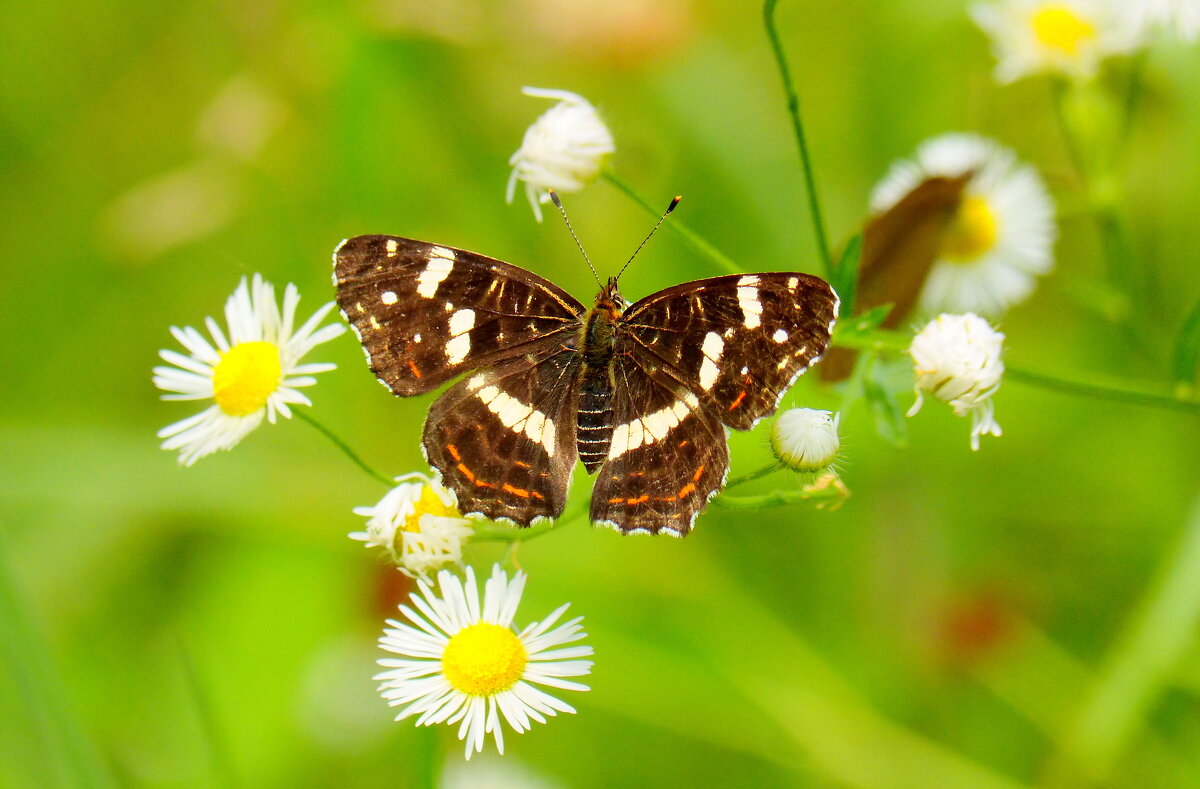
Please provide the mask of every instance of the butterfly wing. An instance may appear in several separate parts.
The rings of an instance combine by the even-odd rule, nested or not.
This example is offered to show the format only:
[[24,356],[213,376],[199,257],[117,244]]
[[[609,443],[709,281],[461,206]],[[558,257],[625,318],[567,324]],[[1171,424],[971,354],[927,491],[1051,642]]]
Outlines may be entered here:
[[723,487],[728,468],[728,450],[722,425],[747,430],[761,418],[774,412],[785,390],[826,350],[839,303],[830,286],[818,278],[790,272],[720,277],[687,283],[656,293],[629,306],[617,324],[613,358],[613,434],[593,492],[591,519],[622,531],[685,535],[710,498]]
[[831,287],[820,278],[798,273],[766,273],[724,276],[682,284],[644,298],[630,306],[620,320],[616,354],[635,348],[647,358],[647,372],[682,383],[698,398],[701,405],[727,426],[744,431],[775,411],[784,391],[826,351],[838,310],[839,300]]
[[717,418],[685,385],[670,378],[647,373],[647,366],[656,362],[635,345],[625,353],[613,357],[613,432],[606,457],[594,487],[590,512],[593,523],[605,525],[626,533],[663,533],[684,537],[709,499],[723,486],[728,468],[728,451],[724,430]]
[[547,337],[573,335],[585,307],[555,284],[514,265],[466,251],[400,237],[373,235],[346,239],[334,253],[334,276],[339,307],[363,344],[371,370],[394,394],[407,396],[425,393],[466,372],[524,354],[530,346]]
[[530,343],[528,353],[468,376],[441,396],[431,408],[424,427],[423,447],[428,463],[440,473],[444,484],[456,493],[459,510],[468,515],[479,515],[527,526],[541,517],[556,517],[562,513],[576,459],[575,419],[578,399],[577,389],[581,356],[571,345],[563,345],[551,336]]

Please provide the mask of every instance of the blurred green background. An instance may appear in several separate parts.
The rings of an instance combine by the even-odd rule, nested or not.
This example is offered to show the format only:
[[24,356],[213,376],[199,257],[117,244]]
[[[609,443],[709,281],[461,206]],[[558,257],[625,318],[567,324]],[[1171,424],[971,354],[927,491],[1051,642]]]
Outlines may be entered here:
[[[758,4],[710,0],[270,1],[53,0],[0,5],[0,217],[0,347],[0,786],[418,787],[463,759],[453,731],[395,723],[371,682],[389,582],[378,558],[344,536],[363,525],[350,508],[374,503],[384,491],[300,420],[258,430],[237,448],[181,470],[153,435],[194,408],[160,401],[149,376],[172,325],[200,325],[251,272],[300,286],[303,315],[330,298],[329,253],[344,236],[382,231],[472,249],[532,268],[587,300],[596,288],[567,233],[553,216],[538,226],[525,203],[503,204],[508,157],[546,103],[520,95],[522,85],[576,90],[600,107],[618,143],[612,168],[656,205],[683,193],[679,217],[748,269],[817,269],[799,165]],[[507,739],[507,761],[557,786],[1200,787],[1200,513],[1196,415],[1056,394],[1009,380],[995,399],[1005,435],[969,452],[966,423],[934,403],[909,423],[909,449],[881,441],[865,407],[843,415],[844,478],[854,495],[836,512],[800,506],[745,513],[712,508],[687,540],[628,538],[578,525],[529,543],[519,554],[530,579],[519,625],[568,600],[584,620],[597,656],[589,694],[569,694],[580,713]],[[1200,180],[1200,47],[1165,43],[1147,57],[1138,115],[1122,162],[1121,203],[1139,266],[1129,273],[1134,341],[1109,321],[1095,224],[1082,213],[1044,79],[996,87],[986,42],[956,0],[795,0],[781,5],[779,23],[800,90],[828,225],[839,246],[861,226],[870,188],[891,161],[945,130],[971,130],[995,137],[1041,168],[1062,209],[1058,270],[1002,322],[1010,362],[1038,369],[1165,384],[1173,338],[1197,294]],[[396,401],[375,383],[349,333],[310,357],[340,365],[311,390],[316,415],[388,473],[422,469],[417,437],[430,397]],[[611,185],[600,181],[565,202],[602,274],[623,263],[653,220]],[[718,270],[667,231],[650,244],[622,281],[629,298]],[[767,460],[767,426],[731,439],[735,475]],[[838,396],[810,375],[784,402],[837,409]],[[473,546],[468,560],[486,570],[501,547]],[[757,490],[798,484],[784,475],[754,483]],[[574,500],[586,500],[590,480],[577,473]]]

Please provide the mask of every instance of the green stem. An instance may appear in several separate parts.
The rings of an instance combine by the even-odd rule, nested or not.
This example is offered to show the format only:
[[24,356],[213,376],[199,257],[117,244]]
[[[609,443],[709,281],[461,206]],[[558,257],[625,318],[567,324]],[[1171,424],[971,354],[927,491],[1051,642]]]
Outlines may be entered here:
[[811,219],[820,258],[827,278],[833,274],[833,260],[826,235],[812,164],[800,111],[800,102],[775,23],[774,16],[777,0],[766,0],[763,10],[764,23],[778,67],[787,99],[787,106],[799,150],[806,187]]
[[[1060,374],[1038,372],[1005,362],[1006,379],[1060,392],[1192,413],[1200,413],[1200,399],[1194,391],[1186,387],[1170,388],[1141,384],[1132,385],[1114,381],[1082,380]],[[833,346],[863,351],[906,353],[912,338],[899,332],[883,330],[873,330],[866,332],[848,331],[834,334]]]
[[[694,231],[681,219],[672,218],[665,226],[689,244],[697,251],[730,273],[737,274],[744,273],[743,268]],[[607,169],[602,175],[606,180],[657,219],[662,213],[638,193],[627,183]]]
[[1065,393],[1099,398],[1147,406],[1200,414],[1200,400],[1187,396],[1186,392],[1176,393],[1164,389],[1106,381],[1081,381],[1057,375],[1037,372],[1006,363],[1005,377],[1011,380]]
[[833,485],[819,489],[805,488],[794,490],[776,490],[760,495],[736,496],[723,494],[713,499],[713,507],[735,510],[755,510],[768,507],[785,506],[806,502],[839,499],[845,498],[846,492]]
[[726,483],[726,489],[732,488],[736,486],[756,480],[769,475],[784,467],[778,462],[772,462],[772,463],[757,470],[731,479]]
[[292,410],[298,417],[312,426],[328,439],[354,463],[370,476],[390,487],[394,484],[394,480],[379,472],[366,463],[348,444],[327,427],[318,421],[304,409],[299,407]]

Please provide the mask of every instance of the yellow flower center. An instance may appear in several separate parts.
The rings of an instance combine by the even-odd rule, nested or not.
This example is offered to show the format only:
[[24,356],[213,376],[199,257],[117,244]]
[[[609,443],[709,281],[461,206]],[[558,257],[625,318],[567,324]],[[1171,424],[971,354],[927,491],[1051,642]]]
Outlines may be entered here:
[[491,696],[509,689],[520,679],[527,663],[527,653],[522,642],[510,629],[493,624],[480,622],[465,628],[451,638],[445,649],[441,662],[444,675],[454,689],[473,696]]
[[1066,5],[1052,4],[1038,9],[1032,17],[1031,24],[1037,41],[1045,47],[1069,56],[1077,55],[1082,45],[1096,39],[1096,29],[1094,25],[1082,18]]
[[277,346],[268,342],[257,341],[237,344],[223,354],[214,371],[213,378],[214,399],[226,414],[233,416],[246,416],[264,406],[270,394],[278,388],[282,375],[280,353]]
[[964,198],[942,241],[942,257],[953,262],[962,263],[972,262],[990,250],[996,243],[999,231],[997,217],[986,199],[978,196],[969,196]]
[[460,518],[460,513],[452,506],[446,505],[430,485],[426,484],[422,488],[420,495],[412,513],[406,519],[403,527],[403,531],[415,533],[420,532],[420,522],[423,515],[429,514],[437,517]]

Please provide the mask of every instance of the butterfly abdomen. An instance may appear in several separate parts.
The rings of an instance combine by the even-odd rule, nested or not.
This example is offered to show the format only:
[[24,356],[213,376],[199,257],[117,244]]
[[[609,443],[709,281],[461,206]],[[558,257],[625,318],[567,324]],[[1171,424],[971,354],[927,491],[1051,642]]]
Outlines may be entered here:
[[612,385],[610,378],[610,367],[614,337],[612,323],[617,314],[608,304],[598,304],[585,318],[580,342],[584,364],[581,369],[580,394],[577,421],[577,439],[580,458],[589,473],[596,473],[608,455],[613,430]]

